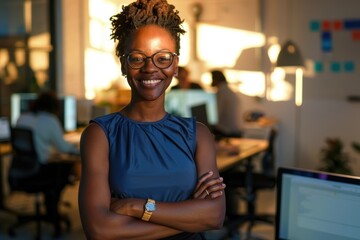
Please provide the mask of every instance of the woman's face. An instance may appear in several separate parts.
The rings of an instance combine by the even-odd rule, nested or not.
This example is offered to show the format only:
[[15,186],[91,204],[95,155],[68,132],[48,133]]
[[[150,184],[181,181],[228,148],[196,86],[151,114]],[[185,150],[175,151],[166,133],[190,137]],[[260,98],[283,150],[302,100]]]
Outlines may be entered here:
[[[138,98],[138,100],[155,100],[164,94],[172,79],[177,69],[178,63],[178,57],[174,55],[172,64],[168,68],[161,69],[155,65],[153,61],[149,58],[146,59],[143,67],[137,69],[131,68],[125,57],[121,57],[122,72],[127,75],[127,79],[130,86],[132,88],[133,96]],[[155,25],[148,25],[140,28],[133,32],[125,47],[125,54],[134,53],[132,52],[140,53],[140,56],[144,56],[149,57],[158,52],[166,51],[171,53],[175,52],[175,41],[170,34],[164,29]]]

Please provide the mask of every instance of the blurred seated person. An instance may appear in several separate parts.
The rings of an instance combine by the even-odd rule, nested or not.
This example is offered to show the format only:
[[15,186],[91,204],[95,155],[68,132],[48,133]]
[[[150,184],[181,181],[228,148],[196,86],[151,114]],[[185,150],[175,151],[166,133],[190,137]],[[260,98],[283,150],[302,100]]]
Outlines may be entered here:
[[229,85],[225,76],[222,71],[218,70],[211,70],[212,82],[212,86],[217,89],[216,93],[218,114],[218,122],[216,126],[214,126],[212,130],[216,138],[229,137],[242,137],[242,126],[243,120],[241,102],[241,96],[239,92],[235,92]]
[[59,105],[59,101],[55,93],[51,92],[45,92],[40,94],[33,104],[30,111],[22,114],[17,121],[17,126],[24,127],[28,127],[33,130],[35,146],[41,163],[46,164],[49,159],[52,159],[51,156],[58,153],[70,153],[79,154],[79,150],[76,146],[65,141],[63,129],[58,115],[60,107]]
[[[17,127],[29,127],[33,132],[35,148],[41,165],[38,174],[28,181],[39,179],[40,180],[48,179],[46,180],[49,185],[48,191],[44,193],[45,197],[46,216],[50,221],[54,223],[55,229],[55,235],[59,235],[61,232],[60,221],[61,217],[58,210],[58,203],[59,203],[62,191],[67,184],[71,183],[74,162],[61,159],[61,161],[54,156],[59,153],[64,153],[79,154],[79,150],[76,146],[69,143],[64,140],[62,126],[57,115],[59,111],[59,102],[55,93],[51,92],[44,92],[39,95],[32,106],[31,111],[22,114],[17,121]],[[48,159],[58,160],[52,162]]]
[[204,89],[198,83],[192,82],[190,78],[190,74],[189,70],[185,67],[179,66],[178,69],[177,77],[178,81],[178,84],[172,87],[171,89]]

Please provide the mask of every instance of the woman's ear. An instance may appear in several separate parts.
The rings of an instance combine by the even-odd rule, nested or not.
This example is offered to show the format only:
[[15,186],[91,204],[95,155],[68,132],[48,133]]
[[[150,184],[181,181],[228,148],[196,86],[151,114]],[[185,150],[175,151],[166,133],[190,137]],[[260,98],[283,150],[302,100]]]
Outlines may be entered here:
[[176,56],[174,60],[174,64],[175,70],[173,76],[176,77],[178,76],[178,64],[179,58],[177,57]]

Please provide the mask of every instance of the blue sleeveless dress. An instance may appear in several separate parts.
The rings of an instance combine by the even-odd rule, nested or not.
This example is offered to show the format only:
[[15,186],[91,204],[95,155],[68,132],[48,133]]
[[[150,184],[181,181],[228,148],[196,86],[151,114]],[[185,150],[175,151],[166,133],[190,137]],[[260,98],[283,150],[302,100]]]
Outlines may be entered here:
[[[109,142],[109,182],[112,196],[123,198],[139,198],[144,199],[151,198],[157,201],[164,202],[174,202],[186,200],[190,198],[196,185],[198,176],[195,163],[196,135],[196,122],[194,118],[184,118],[166,114],[164,118],[155,122],[138,122],[128,118],[118,112],[96,118],[90,121],[96,123],[104,130]],[[183,233],[165,239],[203,239],[202,234],[196,233]]]

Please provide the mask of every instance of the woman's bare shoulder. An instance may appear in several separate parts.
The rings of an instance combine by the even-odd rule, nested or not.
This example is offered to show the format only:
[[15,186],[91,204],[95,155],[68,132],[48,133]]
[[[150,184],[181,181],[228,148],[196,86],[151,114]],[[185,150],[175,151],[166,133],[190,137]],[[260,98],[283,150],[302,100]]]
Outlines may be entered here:
[[105,134],[101,126],[94,122],[92,122],[84,129],[81,135],[81,141],[88,139],[92,139],[97,140],[95,139],[100,139],[103,137],[105,137]]
[[207,139],[212,142],[214,141],[214,137],[210,130],[209,129],[206,125],[200,122],[196,122],[196,130],[197,142],[202,142],[206,140]]

